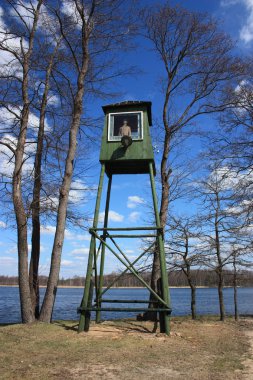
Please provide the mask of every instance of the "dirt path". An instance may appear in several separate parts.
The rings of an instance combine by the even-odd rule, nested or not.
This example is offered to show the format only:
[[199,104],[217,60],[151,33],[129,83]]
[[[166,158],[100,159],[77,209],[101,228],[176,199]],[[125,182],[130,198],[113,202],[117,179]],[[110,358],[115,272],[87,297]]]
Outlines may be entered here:
[[247,353],[247,357],[243,362],[244,367],[245,365],[245,369],[243,372],[243,379],[246,380],[252,380],[253,378],[253,321],[251,320],[247,320],[248,329],[246,331],[245,329],[245,334],[249,340],[250,345],[249,352]]

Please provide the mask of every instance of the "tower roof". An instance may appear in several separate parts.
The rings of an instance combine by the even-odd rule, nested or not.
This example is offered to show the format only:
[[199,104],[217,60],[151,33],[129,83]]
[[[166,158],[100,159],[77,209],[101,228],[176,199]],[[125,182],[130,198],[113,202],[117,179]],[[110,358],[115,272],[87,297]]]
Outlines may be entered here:
[[108,110],[109,112],[109,109],[116,108],[122,108],[131,106],[145,106],[147,107],[147,111],[149,123],[150,127],[152,124],[152,119],[151,108],[152,102],[148,101],[138,101],[128,100],[130,101],[125,101],[107,105],[101,107],[106,114]]

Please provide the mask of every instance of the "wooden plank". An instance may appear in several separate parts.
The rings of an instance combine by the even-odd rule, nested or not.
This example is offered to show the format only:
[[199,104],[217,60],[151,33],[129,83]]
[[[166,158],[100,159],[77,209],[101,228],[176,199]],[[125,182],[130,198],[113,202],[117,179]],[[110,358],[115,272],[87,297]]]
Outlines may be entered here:
[[141,234],[131,235],[127,235],[121,234],[123,235],[118,234],[114,235],[109,235],[108,233],[107,237],[110,238],[139,238],[150,237],[155,238],[158,236],[154,234]]
[[[149,299],[145,300],[118,300],[112,299],[114,300],[106,299],[100,299],[99,302],[102,303],[131,303],[129,304],[134,303],[148,303],[150,302]],[[159,303],[159,301],[152,301],[152,303],[160,304]],[[96,299],[95,302],[96,303],[97,303]]]
[[162,312],[170,314],[171,313],[171,309],[167,307],[163,308],[121,308],[99,307],[101,308],[93,307],[80,307],[82,308],[78,308],[77,311],[79,313],[83,311],[87,312],[90,311],[101,311],[120,312],[138,312],[153,311]]
[[114,228],[110,227],[102,228],[91,228],[90,227],[89,232],[92,233],[92,231],[135,231],[142,230],[146,231],[155,230],[162,230],[162,227],[158,226],[148,227],[149,226],[145,226],[143,227],[124,227]]

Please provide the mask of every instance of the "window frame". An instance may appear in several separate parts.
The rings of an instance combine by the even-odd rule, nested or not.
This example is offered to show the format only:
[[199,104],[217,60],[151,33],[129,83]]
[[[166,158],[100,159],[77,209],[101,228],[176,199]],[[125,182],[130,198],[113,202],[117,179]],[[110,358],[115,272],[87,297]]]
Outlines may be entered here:
[[117,142],[121,141],[122,136],[113,136],[117,138],[113,139],[111,139],[111,135],[110,134],[112,126],[111,123],[111,116],[117,115],[134,114],[140,114],[141,121],[140,124],[140,137],[135,137],[131,136],[133,141],[142,141],[144,137],[143,118],[143,111],[128,111],[124,112],[112,112],[108,113],[107,130],[107,141],[110,142]]

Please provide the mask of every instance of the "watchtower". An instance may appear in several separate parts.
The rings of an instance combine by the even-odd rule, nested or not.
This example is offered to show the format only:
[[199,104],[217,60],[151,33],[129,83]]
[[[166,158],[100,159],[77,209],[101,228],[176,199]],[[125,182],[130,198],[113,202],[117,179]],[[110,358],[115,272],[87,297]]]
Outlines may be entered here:
[[[96,312],[96,322],[100,322],[101,311],[134,311],[138,312],[150,310],[159,313],[160,331],[169,334],[169,316],[171,312],[164,248],[163,232],[160,223],[154,177],[155,173],[155,165],[150,133],[150,126],[152,125],[151,102],[143,101],[128,101],[109,105],[102,107],[105,114],[105,123],[103,132],[100,156],[101,169],[92,228],[89,230],[91,237],[84,292],[81,304],[77,311],[80,313],[79,332],[89,330],[91,310]],[[156,225],[143,227],[113,228],[108,227],[108,219],[112,177],[119,174],[149,174],[151,187]],[[154,307],[147,309],[147,307],[105,307],[106,302],[115,303],[149,304],[149,300],[108,300],[102,296],[113,286],[119,277],[123,276],[126,272],[131,272],[152,295],[155,301],[153,303]],[[135,265],[143,256],[155,249],[159,251],[161,273],[159,293],[154,291],[150,286],[139,274]],[[123,238],[140,238],[144,237],[152,238],[152,242],[132,263],[120,247],[116,240]],[[108,286],[103,290],[103,276],[106,249],[123,264],[126,269]],[[98,219],[105,172],[108,177],[108,183],[103,228],[98,228]],[[95,299],[93,302],[93,292],[95,286]]]

